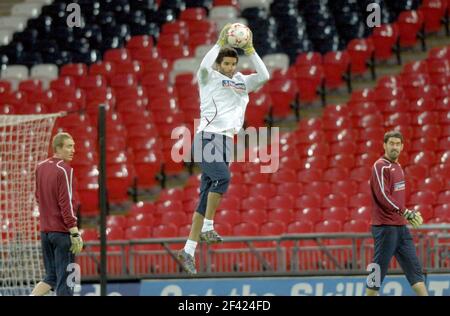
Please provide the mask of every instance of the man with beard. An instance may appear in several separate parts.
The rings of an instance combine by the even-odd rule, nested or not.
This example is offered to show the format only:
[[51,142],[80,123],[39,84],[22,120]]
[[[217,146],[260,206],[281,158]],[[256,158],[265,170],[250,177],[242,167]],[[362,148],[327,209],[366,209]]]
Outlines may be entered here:
[[370,279],[373,273],[367,279],[366,295],[371,296],[377,295],[388,269],[389,264],[393,256],[395,256],[405,274],[408,281],[418,296],[428,296],[422,270],[410,232],[405,224],[409,223],[415,228],[419,227],[423,222],[420,212],[405,208],[405,178],[401,165],[397,162],[403,147],[403,135],[397,131],[389,131],[384,136],[384,156],[378,159],[373,165],[370,183],[373,203],[372,212],[372,233],[374,240],[374,257],[373,262],[379,267],[375,271],[375,280]]

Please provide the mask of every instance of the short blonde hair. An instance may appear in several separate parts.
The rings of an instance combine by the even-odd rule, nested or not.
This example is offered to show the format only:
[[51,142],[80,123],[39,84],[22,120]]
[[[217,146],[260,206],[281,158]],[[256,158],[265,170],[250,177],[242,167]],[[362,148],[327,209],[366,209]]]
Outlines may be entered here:
[[73,141],[73,138],[69,133],[65,132],[58,132],[53,138],[52,142],[52,146],[53,152],[56,152],[57,148],[62,148],[66,139],[72,139]]

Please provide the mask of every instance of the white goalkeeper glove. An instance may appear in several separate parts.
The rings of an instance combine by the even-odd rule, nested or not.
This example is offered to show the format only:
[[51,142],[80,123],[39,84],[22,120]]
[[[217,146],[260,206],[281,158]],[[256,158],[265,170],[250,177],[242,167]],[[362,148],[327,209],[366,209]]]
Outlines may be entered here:
[[421,225],[423,224],[423,219],[420,212],[417,212],[413,210],[406,209],[403,215],[408,222],[414,227],[412,228],[417,228]]
[[68,231],[70,231],[70,235],[71,245],[70,250],[73,254],[77,254],[80,253],[83,247],[83,241],[77,227],[73,227]]

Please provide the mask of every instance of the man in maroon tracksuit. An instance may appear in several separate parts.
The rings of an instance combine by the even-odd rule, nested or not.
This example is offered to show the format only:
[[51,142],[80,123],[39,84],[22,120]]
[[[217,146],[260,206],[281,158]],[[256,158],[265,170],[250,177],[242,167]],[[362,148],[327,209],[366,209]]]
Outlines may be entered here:
[[406,225],[408,222],[415,228],[419,227],[423,221],[420,213],[405,208],[405,177],[401,166],[398,162],[398,158],[403,148],[403,137],[401,133],[396,131],[389,131],[384,136],[384,146],[385,154],[374,163],[370,183],[373,203],[372,212],[372,233],[374,240],[374,257],[373,261],[379,268],[374,271],[380,275],[375,276],[375,282],[368,277],[366,295],[377,295],[388,269],[389,263],[394,255],[397,259],[414,291],[419,295],[426,296],[427,294],[421,265],[418,259],[411,235]]
[[58,296],[68,296],[73,295],[73,281],[67,279],[74,269],[69,265],[75,263],[75,255],[82,250],[83,243],[77,227],[77,217],[75,216],[76,202],[73,198],[73,170],[68,163],[72,160],[74,153],[74,141],[69,133],[59,133],[53,137],[52,145],[54,156],[39,163],[36,169],[36,198],[39,206],[40,218],[41,241],[46,275],[43,281],[39,282],[33,290],[31,295],[38,296],[45,295],[53,288]]

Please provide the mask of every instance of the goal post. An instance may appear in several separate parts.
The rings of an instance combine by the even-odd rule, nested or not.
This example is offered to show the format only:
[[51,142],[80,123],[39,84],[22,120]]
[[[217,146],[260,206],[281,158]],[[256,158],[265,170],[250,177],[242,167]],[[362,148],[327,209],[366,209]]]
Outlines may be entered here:
[[30,115],[0,115],[0,295],[28,295],[36,283],[42,279],[44,275],[39,233],[39,214],[35,197],[35,170],[37,163],[48,157],[50,142],[55,121],[63,113],[52,113],[54,114]]

